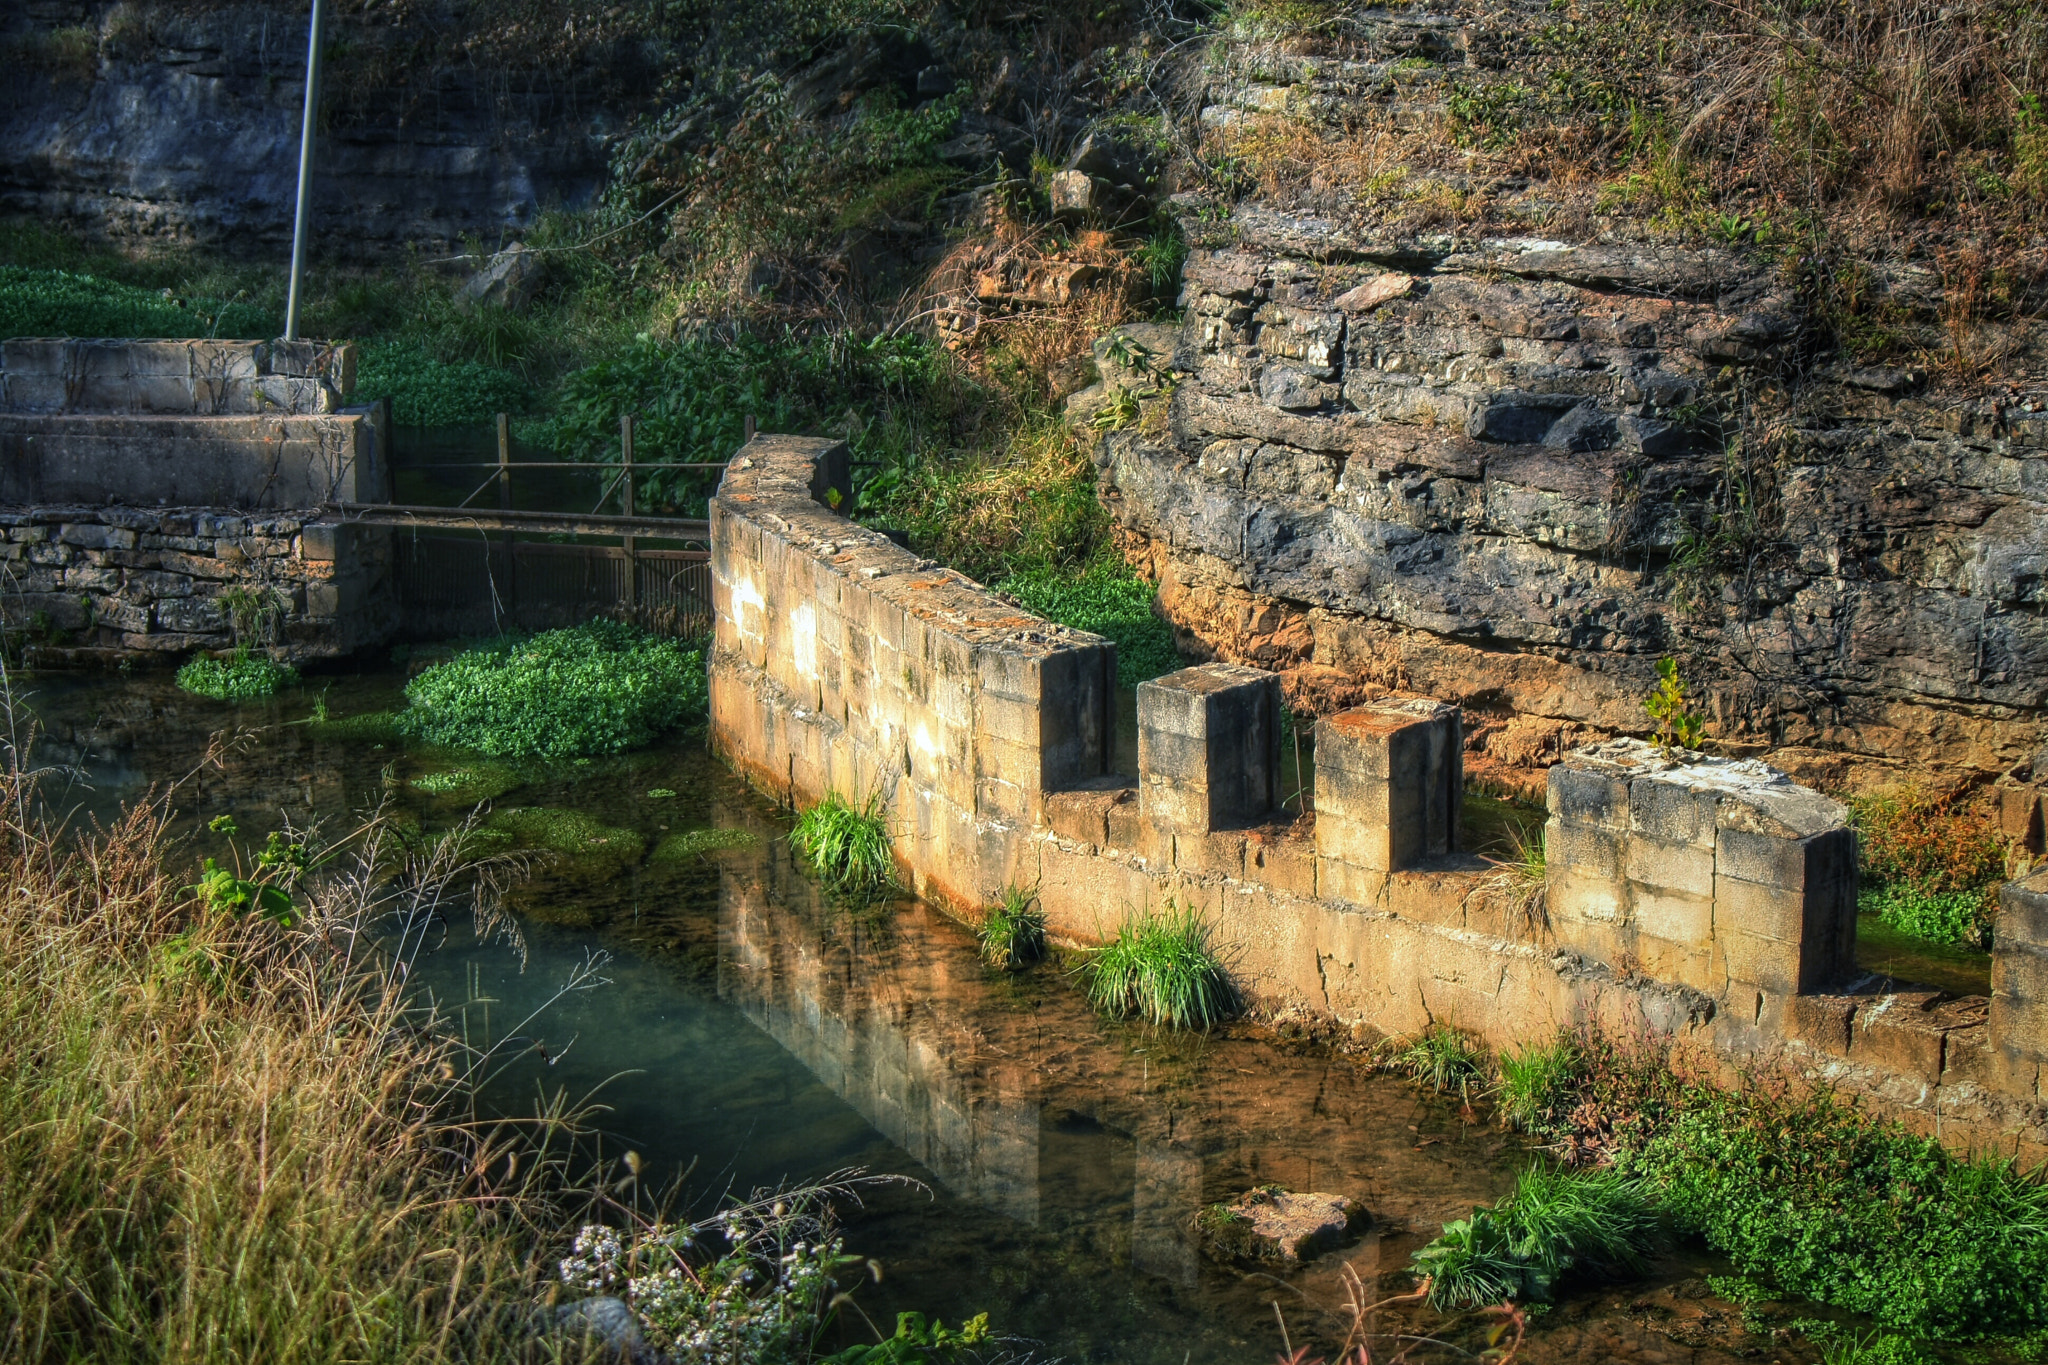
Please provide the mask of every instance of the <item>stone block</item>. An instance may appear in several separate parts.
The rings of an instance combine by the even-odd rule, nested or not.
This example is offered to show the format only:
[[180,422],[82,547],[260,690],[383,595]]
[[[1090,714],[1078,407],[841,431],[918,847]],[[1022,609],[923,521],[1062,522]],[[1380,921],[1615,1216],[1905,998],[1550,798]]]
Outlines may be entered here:
[[1566,823],[1595,826],[1622,832],[1631,828],[1631,790],[1626,777],[1571,766],[1573,760],[1569,759],[1552,767],[1547,776],[1547,803],[1550,813]]
[[1180,829],[1173,835],[1173,864],[1179,870],[1200,876],[1219,875],[1239,880],[1244,875],[1246,842],[1244,832],[1231,830],[1208,832]]
[[1117,794],[1110,791],[1073,791],[1053,794],[1047,798],[1045,805],[1046,822],[1057,836],[1080,844],[1100,846],[1108,842],[1108,810],[1115,803]]
[[1552,869],[1569,870],[1579,875],[1620,882],[1624,876],[1623,861],[1628,839],[1621,831],[1559,819],[1550,822],[1546,855],[1547,866]]
[[1714,862],[1719,873],[1746,881],[1793,890],[1851,878],[1854,874],[1855,845],[1853,831],[1845,827],[1800,839],[1725,827],[1719,830]]
[[1713,845],[1701,847],[1696,844],[1675,844],[1640,833],[1627,837],[1623,862],[1626,877],[1644,887],[1710,901],[1714,892],[1716,861]]
[[1455,851],[1462,798],[1462,726],[1458,708],[1424,699],[1397,699],[1354,708],[1320,720],[1316,729],[1316,836],[1319,855],[1379,872],[1402,870]]
[[1924,1007],[1932,997],[1900,994],[1881,996],[1860,1005],[1851,1025],[1850,1059],[1930,1087],[1939,1083],[1942,1074],[1945,1031]]
[[1701,847],[1711,856],[1716,842],[1716,809],[1718,802],[1714,795],[1675,783],[1650,780],[1630,783],[1628,797],[1630,832],[1640,838],[1667,845]]
[[1244,876],[1272,890],[1306,899],[1313,899],[1316,894],[1316,863],[1314,846],[1311,840],[1288,837],[1269,837],[1255,832],[1246,843]]
[[1834,1056],[1847,1057],[1851,1047],[1851,1024],[1860,1002],[1856,997],[1822,995],[1798,995],[1787,1000],[1783,1016],[1783,1026],[1788,1036]]
[[57,537],[62,543],[89,549],[134,549],[139,541],[135,532],[97,523],[67,523],[62,526]]
[[1230,664],[1205,664],[1138,686],[1139,801],[1143,818],[1165,829],[1202,833],[1242,826],[1262,819],[1278,802],[1280,692],[1278,676],[1259,670]]
[[1992,994],[1988,1018],[1992,1045],[2033,1061],[2048,1062],[2048,870],[2020,881],[2008,883],[2000,891],[2001,910],[1992,958]]
[[1636,886],[1632,888],[1630,911],[1631,919],[1640,933],[1677,945],[1704,950],[1710,947],[1715,932],[1714,905],[1711,895],[1693,896]]
[[1388,872],[1361,867],[1347,861],[1318,856],[1316,880],[1318,896],[1323,900],[1349,903],[1368,908],[1376,908],[1383,902],[1390,877]]
[[1617,878],[1552,861],[1547,872],[1546,906],[1561,943],[1586,952],[1578,925],[1587,924],[1619,925],[1625,921],[1627,909],[1623,883]]

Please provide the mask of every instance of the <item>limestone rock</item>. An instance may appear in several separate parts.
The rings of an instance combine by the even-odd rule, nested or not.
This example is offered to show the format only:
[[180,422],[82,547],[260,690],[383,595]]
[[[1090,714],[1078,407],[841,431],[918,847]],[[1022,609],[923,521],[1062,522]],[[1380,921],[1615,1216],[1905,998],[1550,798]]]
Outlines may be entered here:
[[545,271],[543,258],[520,243],[515,242],[492,256],[487,264],[462,286],[457,295],[458,302],[467,307],[496,307],[518,312],[530,303],[543,282]]
[[1338,296],[1334,301],[1335,308],[1346,312],[1365,313],[1392,299],[1403,297],[1413,292],[1417,281],[1413,276],[1396,271],[1377,275],[1358,286]]
[[1295,1263],[1311,1259],[1344,1244],[1369,1223],[1370,1217],[1363,1205],[1345,1196],[1322,1193],[1291,1193],[1275,1185],[1258,1186],[1230,1203],[1211,1206],[1196,1217],[1196,1230],[1205,1252],[1217,1260],[1247,1260]]
[[1097,182],[1084,171],[1076,169],[1067,169],[1056,173],[1051,177],[1049,192],[1052,210],[1058,216],[1082,216],[1104,207],[1106,198]]

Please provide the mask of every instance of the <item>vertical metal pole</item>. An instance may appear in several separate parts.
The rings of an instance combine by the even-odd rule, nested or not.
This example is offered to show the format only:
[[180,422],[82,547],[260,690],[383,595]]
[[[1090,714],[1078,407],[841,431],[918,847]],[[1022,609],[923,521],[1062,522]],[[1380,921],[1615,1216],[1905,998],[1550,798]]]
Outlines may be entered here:
[[[510,510],[513,505],[510,474],[511,462],[509,419],[508,414],[498,413],[496,419],[498,466],[498,499],[501,509]],[[518,606],[516,547],[516,533],[508,527],[501,535],[505,603],[509,611],[516,614]]]
[[319,102],[324,0],[312,0],[309,28],[309,40],[298,174],[293,244],[284,340],[297,340],[299,300],[309,216],[311,169]]
[[749,443],[755,438],[757,430],[757,418],[751,413],[746,416],[744,423],[744,440]]
[[[636,514],[634,490],[634,419],[631,414],[623,414],[621,420],[622,464],[620,485],[622,513],[629,517]],[[629,534],[622,537],[622,546],[624,557],[624,605],[630,611],[636,607],[637,567],[634,537]]]

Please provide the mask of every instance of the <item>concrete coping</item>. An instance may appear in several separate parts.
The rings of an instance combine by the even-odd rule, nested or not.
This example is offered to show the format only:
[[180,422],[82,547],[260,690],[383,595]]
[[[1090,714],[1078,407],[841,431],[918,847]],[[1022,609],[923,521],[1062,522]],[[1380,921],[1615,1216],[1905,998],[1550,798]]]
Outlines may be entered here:
[[1054,623],[1027,611],[957,571],[915,555],[881,533],[855,523],[827,506],[823,499],[845,482],[847,451],[844,441],[763,433],[741,448],[727,467],[712,501],[714,520],[719,514],[769,522],[790,544],[851,577],[864,588],[914,616],[977,645],[997,647],[1029,656],[1048,655],[1076,647],[1109,645],[1103,637]]
[[1754,828],[1753,832],[1805,837],[1837,829],[1849,823],[1848,807],[1794,781],[1787,775],[1756,759],[1727,759],[1684,750],[1668,749],[1637,738],[1619,738],[1583,747],[1567,756],[1560,765],[1628,782],[1651,781],[1710,798],[1719,798],[1719,823],[1725,827]]

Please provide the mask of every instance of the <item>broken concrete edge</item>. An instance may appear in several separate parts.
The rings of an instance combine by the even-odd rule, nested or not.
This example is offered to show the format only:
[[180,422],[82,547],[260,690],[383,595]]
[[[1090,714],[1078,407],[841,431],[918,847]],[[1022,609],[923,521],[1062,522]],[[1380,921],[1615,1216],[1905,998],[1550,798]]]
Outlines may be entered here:
[[[1397,1037],[1448,1021],[1493,1048],[1549,1039],[1562,1027],[1699,1041],[1730,1066],[1769,1057],[1836,1080],[1911,1122],[1926,1120],[1950,1142],[2005,1154],[2048,1153],[2038,1066],[1969,1063],[1969,1041],[1941,1039],[1932,1069],[1889,1022],[1912,1002],[1861,997],[1862,1034],[1830,1028],[1807,963],[1840,963],[1843,941],[1807,930],[1853,927],[1853,879],[1842,911],[1840,808],[1759,764],[1724,759],[1677,763],[1651,749],[1610,746],[1553,772],[1553,814],[1576,782],[1606,789],[1607,806],[1571,823],[1610,840],[1607,900],[1633,916],[1659,907],[1652,883],[1639,901],[1627,871],[1628,839],[1684,845],[1677,824],[1692,809],[1689,839],[1710,857],[1698,941],[1670,940],[1695,953],[1694,971],[1649,972],[1632,950],[1657,935],[1618,939],[1597,919],[1530,929],[1486,892],[1487,865],[1453,853],[1458,709],[1415,697],[1369,706],[1335,726],[1365,746],[1354,761],[1319,765],[1315,836],[1300,838],[1291,823],[1218,830],[1145,818],[1137,786],[1110,774],[1104,664],[1113,678],[1113,649],[1029,615],[829,510],[837,442],[762,436],[740,452],[711,504],[715,645],[710,662],[713,748],[759,787],[792,804],[880,789],[887,795],[896,862],[906,887],[972,924],[1006,886],[1035,886],[1056,940],[1081,946],[1110,937],[1126,916],[1174,904],[1198,915],[1245,998],[1262,1014],[1305,1013]],[[1760,917],[1727,943],[1715,940],[1715,905],[1732,895]],[[1219,696],[1257,677],[1190,679],[1186,695]],[[1403,823],[1432,837],[1421,852],[1397,853],[1388,829]]]

